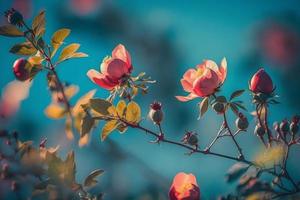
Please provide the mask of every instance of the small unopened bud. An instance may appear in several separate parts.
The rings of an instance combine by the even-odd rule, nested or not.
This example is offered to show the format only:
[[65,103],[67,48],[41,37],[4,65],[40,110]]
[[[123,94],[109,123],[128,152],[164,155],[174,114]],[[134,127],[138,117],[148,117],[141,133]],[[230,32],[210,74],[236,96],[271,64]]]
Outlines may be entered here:
[[1,178],[5,178],[8,177],[9,171],[9,165],[6,163],[5,162],[2,166],[2,169]]
[[224,103],[218,102],[217,102],[213,104],[212,107],[218,114],[220,114],[224,113],[225,109],[225,107]]
[[279,132],[280,131],[280,127],[279,122],[275,121],[273,124],[273,127],[276,132]]
[[162,105],[160,102],[156,102],[156,101],[151,104],[150,105],[149,117],[155,124],[160,124],[162,122],[164,114],[162,110],[161,111]]
[[294,136],[299,130],[299,126],[298,123],[292,122],[291,122],[290,126],[290,130]]
[[289,131],[289,124],[287,120],[283,120],[280,124],[280,130],[284,133],[290,132]]
[[188,144],[192,146],[194,146],[198,145],[198,138],[196,134],[192,132],[187,132],[184,136],[182,140],[182,141],[184,144]]
[[259,136],[263,136],[265,133],[265,129],[259,125],[256,125],[254,132],[255,134]]
[[293,115],[292,121],[293,123],[298,124],[300,120],[300,116],[296,115],[294,117]]
[[7,20],[10,24],[20,26],[18,27],[22,27],[23,23],[23,18],[22,14],[13,8],[10,8],[12,9],[6,11],[5,14],[5,15],[7,18]]
[[239,115],[235,122],[236,125],[238,129],[242,130],[246,130],[248,128],[249,124],[248,119],[241,113],[239,113]]
[[16,181],[12,181],[11,184],[11,190],[13,191],[17,191],[19,187],[19,185]]

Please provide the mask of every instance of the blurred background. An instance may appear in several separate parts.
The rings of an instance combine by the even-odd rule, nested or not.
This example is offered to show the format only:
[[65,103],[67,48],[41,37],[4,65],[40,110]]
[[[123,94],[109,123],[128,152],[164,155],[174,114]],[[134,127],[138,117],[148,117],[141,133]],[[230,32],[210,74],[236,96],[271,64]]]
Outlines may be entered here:
[[[253,73],[263,66],[272,77],[282,104],[271,106],[270,122],[290,117],[295,114],[300,114],[300,5],[298,0],[248,1],[221,1],[213,0],[201,1],[193,0],[189,1],[175,0],[171,1],[155,0],[150,1],[132,0],[56,0],[48,1],[26,0],[0,0],[0,14],[12,7],[20,11],[29,23],[40,10],[46,9],[46,41],[49,41],[53,32],[60,28],[69,28],[73,31],[66,41],[67,43],[76,42],[81,43],[81,51],[90,54],[88,58],[67,61],[58,67],[61,79],[80,86],[79,97],[91,89],[97,88],[97,97],[106,97],[108,93],[91,82],[86,75],[89,68],[98,69],[103,57],[110,54],[113,48],[120,43],[124,44],[131,54],[134,68],[134,74],[144,71],[158,82],[151,86],[148,95],[137,97],[136,101],[140,103],[145,117],[152,100],[161,100],[166,117],[162,125],[167,137],[177,140],[181,139],[186,130],[197,131],[200,139],[200,148],[204,148],[215,135],[220,125],[222,118],[211,111],[202,119],[198,121],[198,100],[182,103],[176,100],[173,96],[185,94],[180,85],[180,78],[187,69],[200,63],[205,59],[211,59],[219,63],[224,56],[228,60],[228,75],[221,93],[228,96],[236,89],[248,89],[248,82]],[[93,169],[102,168],[107,172],[100,178],[100,183],[92,190],[105,192],[105,199],[166,199],[169,187],[175,174],[181,171],[192,173],[197,177],[203,199],[214,199],[233,190],[235,185],[226,183],[224,173],[234,162],[214,157],[199,155],[185,156],[185,150],[165,144],[157,145],[148,143],[153,138],[131,129],[123,135],[113,133],[108,141],[102,143],[99,136],[102,123],[95,129],[88,146],[79,149],[76,141],[67,141],[64,131],[64,121],[49,120],[44,114],[44,109],[51,101],[50,93],[47,89],[46,73],[42,73],[32,82],[29,97],[22,102],[20,107],[14,115],[7,119],[0,118],[0,127],[19,131],[22,140],[33,140],[37,143],[47,136],[49,146],[61,145],[60,153],[64,156],[71,149],[75,149],[77,165],[77,176],[80,181]],[[1,62],[0,83],[1,90],[4,91],[7,83],[13,80],[12,65],[17,56],[9,53],[9,48],[19,40],[0,37],[0,58]],[[248,132],[240,135],[238,139],[250,158],[260,150],[260,144],[251,127]],[[232,140],[219,142],[212,150],[234,155]],[[293,176],[300,177],[298,157],[300,152],[293,149],[290,164],[294,166]],[[249,112],[245,113],[251,119],[250,112],[254,110],[249,91],[241,97]],[[145,119],[144,125],[155,129],[149,120]],[[0,25],[6,23],[3,14],[0,19]],[[234,122],[235,116],[231,113],[230,121]],[[251,120],[253,128],[256,121]]]

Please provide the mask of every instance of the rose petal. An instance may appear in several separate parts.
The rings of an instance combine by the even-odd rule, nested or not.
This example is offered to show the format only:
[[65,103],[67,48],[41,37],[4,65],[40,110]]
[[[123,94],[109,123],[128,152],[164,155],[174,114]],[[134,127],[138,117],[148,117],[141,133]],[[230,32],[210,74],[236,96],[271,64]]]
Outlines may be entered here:
[[113,82],[104,75],[93,69],[92,69],[87,72],[87,76],[89,77],[91,81],[103,88],[109,90],[113,89],[113,88],[118,84]]
[[204,63],[206,67],[207,68],[211,69],[217,73],[219,73],[219,69],[218,66],[214,61],[210,60],[205,60]]
[[225,80],[227,75],[227,61],[225,57],[224,57],[221,62],[221,65],[219,69],[221,75],[220,77],[222,84]]
[[112,57],[115,58],[122,60],[127,64],[128,68],[132,67],[131,66],[131,57],[129,53],[126,49],[124,45],[120,44],[116,46],[112,52]]
[[125,75],[129,73],[127,66],[127,64],[123,61],[119,59],[114,59],[109,62],[109,63],[106,70],[107,70],[106,72],[108,77],[115,81],[117,81]]
[[184,79],[181,79],[181,83],[183,88],[186,92],[191,92],[192,90],[192,83],[191,83],[188,81]]
[[210,95],[214,93],[217,87],[219,86],[220,82],[219,78],[216,72],[212,70],[207,68],[202,76],[196,80],[193,84],[193,92],[197,95],[201,97],[205,97]]
[[199,97],[193,93],[191,93],[187,96],[175,96],[178,100],[184,102],[189,101],[197,97]]
[[197,71],[194,69],[190,69],[186,71],[183,76],[183,79],[192,84],[197,77]]

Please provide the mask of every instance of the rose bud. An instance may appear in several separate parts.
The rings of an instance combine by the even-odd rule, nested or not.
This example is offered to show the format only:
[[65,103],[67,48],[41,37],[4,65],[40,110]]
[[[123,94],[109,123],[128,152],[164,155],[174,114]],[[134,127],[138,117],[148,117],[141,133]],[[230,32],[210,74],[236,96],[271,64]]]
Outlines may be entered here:
[[254,132],[255,134],[259,136],[263,136],[265,133],[265,129],[258,124],[259,125],[256,125]]
[[218,114],[220,114],[224,113],[225,109],[225,107],[224,103],[218,102],[217,102],[213,104],[212,107]]
[[197,146],[198,144],[198,139],[197,135],[192,132],[187,132],[184,136],[182,140],[182,141],[184,144],[188,144],[192,146]]
[[289,131],[289,126],[290,126],[287,120],[283,120],[280,124],[280,130],[284,133],[290,132]]
[[187,96],[175,96],[180,101],[185,102],[193,99],[199,97],[206,97],[211,95],[215,93],[218,89],[224,82],[226,78],[227,74],[227,62],[225,58],[223,58],[219,67],[214,61],[210,60],[206,60],[202,63],[198,65],[194,68],[192,68],[186,71],[181,80],[181,83],[184,90],[189,93]]
[[239,113],[239,115],[235,122],[236,125],[238,129],[242,130],[246,130],[248,128],[249,124],[248,119],[241,113]]
[[154,103],[150,104],[150,110],[148,115],[151,120],[156,124],[160,124],[163,119],[164,114],[161,109],[162,108],[162,104],[160,102],[156,102],[156,100]]
[[273,123],[273,127],[276,132],[279,132],[280,130],[279,125],[279,121],[278,123],[277,121]]
[[192,174],[187,174],[182,172],[180,173],[179,173],[174,177],[173,182],[170,188],[169,195],[169,199],[172,200],[200,200],[200,190],[197,184],[196,177]]
[[290,126],[290,130],[294,136],[299,130],[299,127],[297,123],[291,122]]
[[21,81],[25,81],[29,79],[30,77],[30,73],[29,69],[31,64],[25,59],[23,58],[19,58],[21,59],[18,59],[14,62],[13,67],[13,71],[15,76],[17,80]]
[[16,181],[12,181],[11,184],[11,190],[14,191],[18,190],[19,186],[19,185]]
[[249,89],[254,93],[260,93],[271,94],[274,88],[273,87],[273,83],[271,77],[265,72],[263,68],[262,67],[259,71],[254,74],[250,82],[250,84]]
[[22,27],[23,23],[23,18],[22,14],[13,8],[9,9],[11,10],[7,10],[5,13],[5,17],[6,16],[9,23],[13,25],[18,25],[16,26]]

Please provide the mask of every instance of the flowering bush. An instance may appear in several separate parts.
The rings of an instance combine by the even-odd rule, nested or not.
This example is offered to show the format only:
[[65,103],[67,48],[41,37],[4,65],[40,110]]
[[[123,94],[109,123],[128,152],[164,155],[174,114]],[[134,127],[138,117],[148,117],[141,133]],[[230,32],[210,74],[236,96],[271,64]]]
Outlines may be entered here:
[[[101,140],[104,141],[116,130],[124,134],[130,127],[146,133],[154,138],[153,143],[167,143],[188,150],[187,155],[200,154],[209,155],[231,160],[237,162],[227,171],[226,178],[229,183],[239,180],[236,190],[229,195],[221,197],[219,199],[264,199],[288,197],[300,193],[299,181],[292,177],[287,167],[290,148],[300,144],[299,129],[299,116],[295,116],[290,120],[274,123],[273,129],[269,126],[268,115],[269,105],[278,103],[271,77],[261,68],[251,79],[249,87],[255,108],[254,117],[257,123],[254,133],[264,146],[264,150],[254,158],[250,158],[244,154],[244,150],[237,139],[240,133],[248,130],[249,122],[245,114],[246,109],[242,102],[238,99],[246,90],[235,90],[229,98],[222,95],[221,90],[227,75],[227,62],[224,57],[219,67],[213,60],[207,60],[200,64],[194,69],[188,69],[181,80],[184,91],[189,92],[188,96],[175,96],[180,101],[187,101],[197,98],[202,98],[199,107],[200,118],[204,116],[208,109],[212,109],[224,119],[215,137],[205,148],[198,146],[199,135],[191,131],[187,131],[179,142],[168,138],[162,127],[165,115],[163,111],[163,105],[156,101],[150,105],[149,116],[158,131],[153,130],[142,125],[143,119],[140,105],[133,100],[138,93],[146,94],[148,90],[148,85],[156,82],[142,72],[135,76],[137,69],[133,68],[131,56],[124,45],[120,44],[115,47],[110,56],[104,58],[99,72],[93,69],[87,71],[87,76],[97,85],[110,92],[106,99],[95,97],[95,90],[91,90],[77,100],[75,104],[71,106],[70,99],[78,92],[78,86],[66,84],[60,78],[56,70],[57,66],[70,59],[75,58],[87,57],[86,53],[78,52],[80,45],[76,43],[69,44],[61,50],[57,60],[53,58],[63,45],[65,40],[70,33],[70,29],[60,29],[52,35],[50,45],[43,38],[45,31],[45,12],[43,11],[35,17],[31,26],[27,25],[18,11],[11,9],[5,13],[9,24],[0,27],[0,34],[4,36],[25,38],[25,41],[12,47],[9,52],[25,57],[16,60],[13,66],[13,72],[19,81],[23,81],[27,84],[42,71],[47,71],[48,88],[51,92],[52,98],[50,105],[45,109],[45,113],[49,118],[58,119],[65,119],[67,139],[74,139],[73,129],[79,133],[79,147],[87,144],[93,129],[100,120],[104,122],[101,133]],[[1,140],[5,146],[1,146],[1,186],[10,186],[5,190],[20,196],[19,187],[23,180],[19,172],[11,170],[11,165],[18,165],[31,179],[30,192],[25,197],[34,197],[37,193],[44,194],[49,198],[54,189],[57,198],[68,199],[72,198],[85,199],[101,199],[102,195],[91,195],[85,189],[96,184],[95,177],[102,174],[102,170],[93,171],[85,180],[83,184],[77,183],[75,179],[75,169],[74,152],[69,153],[65,160],[58,157],[56,153],[58,148],[45,148],[46,139],[41,142],[38,148],[33,147],[31,143],[19,141],[16,133],[9,134],[5,131],[0,131]],[[200,199],[200,188],[194,175],[181,172],[175,176],[168,195],[171,200],[193,200]],[[226,137],[233,141],[236,155],[229,155],[213,151],[214,144]],[[235,130],[229,126],[228,116],[231,109],[236,116]],[[18,102],[12,105],[19,106]],[[22,98],[18,98],[20,102],[26,95]]]

